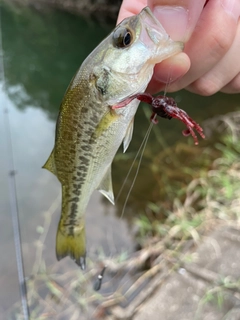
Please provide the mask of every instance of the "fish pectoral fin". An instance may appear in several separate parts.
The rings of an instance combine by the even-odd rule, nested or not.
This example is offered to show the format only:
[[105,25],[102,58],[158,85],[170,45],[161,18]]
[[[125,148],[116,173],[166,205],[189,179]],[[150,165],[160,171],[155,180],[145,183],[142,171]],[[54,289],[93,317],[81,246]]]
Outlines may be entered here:
[[123,153],[125,153],[132,139],[133,132],[134,122],[134,118],[130,123],[127,129],[123,142]]
[[98,188],[96,189],[99,190],[114,206],[114,197],[112,185],[111,168],[111,166],[110,166],[101,182]]
[[42,168],[46,169],[52,173],[57,176],[56,165],[55,167],[54,153],[54,149],[53,149],[48,159],[45,164],[44,164]]

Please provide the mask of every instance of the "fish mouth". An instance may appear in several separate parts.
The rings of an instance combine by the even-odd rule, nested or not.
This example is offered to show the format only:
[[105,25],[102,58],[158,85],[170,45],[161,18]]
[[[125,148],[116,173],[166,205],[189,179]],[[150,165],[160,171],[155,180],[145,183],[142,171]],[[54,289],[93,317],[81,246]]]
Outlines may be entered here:
[[[137,64],[134,64],[136,59],[132,61],[133,67],[126,70],[120,68],[112,69],[111,72],[112,77],[117,79],[120,77],[127,90],[121,92],[118,96],[111,96],[108,100],[108,104],[111,109],[118,109],[126,106],[137,97],[137,95],[145,91],[149,82],[152,78],[154,65],[182,51],[183,47],[183,42],[173,41],[161,24],[153,14],[149,7],[145,7],[137,16],[138,34],[136,42],[136,49],[132,52],[136,54],[136,53],[139,48],[139,54],[137,57]],[[129,87],[129,81],[136,81],[135,85]]]
[[140,39],[146,46],[152,50],[151,56],[149,58],[149,63],[158,63],[164,60],[173,55],[182,51],[184,47],[184,43],[180,41],[175,41],[171,39],[164,28],[151,11],[149,7],[145,7],[139,14],[139,17],[141,21],[142,26],[142,30],[140,35]]
[[154,32],[150,33],[149,36],[150,36],[152,41],[156,44],[158,44],[159,40],[159,38],[166,38],[166,35],[168,38],[166,31],[161,24],[153,14],[149,7],[146,7],[142,9],[142,10],[139,14],[139,18],[141,19],[142,23],[143,24],[147,25],[148,33],[151,28]]

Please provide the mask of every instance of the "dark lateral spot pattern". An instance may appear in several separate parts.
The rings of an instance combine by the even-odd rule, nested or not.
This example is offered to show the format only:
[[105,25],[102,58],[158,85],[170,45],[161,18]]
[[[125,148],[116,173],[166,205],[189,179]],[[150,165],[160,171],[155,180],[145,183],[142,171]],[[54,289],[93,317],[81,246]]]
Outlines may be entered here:
[[81,190],[86,180],[88,168],[92,157],[91,153],[93,149],[91,145],[83,144],[80,148],[81,152],[80,153],[79,159],[80,165],[76,167],[75,168],[75,174],[72,178],[72,186],[71,191],[68,198],[69,199],[68,201],[70,205],[68,207],[69,212],[68,217],[66,220],[66,224],[65,224],[68,228],[69,235],[75,236],[74,235],[74,226],[78,224],[79,222],[79,217],[77,217],[78,213],[78,205],[82,191],[83,190]]
[[92,149],[90,145],[84,145],[83,147],[82,145],[82,150],[87,151],[91,151],[91,149]]
[[79,198],[77,197],[73,197],[75,198],[72,198],[68,201],[71,202],[78,202],[79,200]]
[[89,112],[89,108],[87,107],[82,107],[81,111],[82,113],[86,113]]
[[[65,126],[61,128],[61,134],[59,138],[61,149],[58,149],[59,151],[58,159],[62,174],[60,182],[67,186],[68,191],[66,192],[65,197],[66,204],[63,211],[65,211],[64,224],[69,235],[74,237],[74,232],[75,226],[79,226],[80,216],[79,218],[79,213],[85,214],[83,212],[79,212],[83,209],[79,207],[79,202],[81,201],[82,191],[86,182],[90,163],[96,156],[93,151],[96,141],[92,138],[98,124],[102,117],[102,111],[99,105],[93,104],[86,106],[82,106],[80,114],[76,108],[74,116],[72,108],[70,113],[65,113]],[[68,180],[70,176],[72,180]]]
[[74,235],[74,227],[76,224],[76,215],[78,206],[76,202],[73,202],[71,205],[70,209],[69,224],[68,223],[69,231],[69,235],[75,236]]

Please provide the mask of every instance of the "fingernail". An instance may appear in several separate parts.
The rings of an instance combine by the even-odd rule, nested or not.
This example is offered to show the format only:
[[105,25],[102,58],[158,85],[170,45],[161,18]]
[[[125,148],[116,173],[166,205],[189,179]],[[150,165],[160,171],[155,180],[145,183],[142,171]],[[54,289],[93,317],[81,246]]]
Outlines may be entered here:
[[189,18],[189,10],[185,9],[184,7],[176,6],[158,6],[154,7],[153,12],[156,17],[160,22],[173,40],[179,40],[184,41],[187,37],[187,33]]
[[240,13],[240,2],[235,0],[221,0],[221,2],[223,9],[237,21],[239,21],[238,20]]

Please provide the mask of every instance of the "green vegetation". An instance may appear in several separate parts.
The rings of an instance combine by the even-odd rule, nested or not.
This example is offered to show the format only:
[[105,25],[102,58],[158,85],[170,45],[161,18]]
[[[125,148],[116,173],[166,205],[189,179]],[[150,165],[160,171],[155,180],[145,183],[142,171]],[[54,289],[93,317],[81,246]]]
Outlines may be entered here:
[[240,278],[235,281],[234,281],[229,277],[224,277],[219,282],[212,286],[212,288],[206,291],[199,304],[199,306],[194,319],[195,320],[201,319],[201,311],[204,307],[205,305],[209,303],[213,303],[217,305],[217,307],[221,310],[228,299],[229,297],[229,291],[233,291],[238,293],[234,293],[238,296],[239,299],[240,282]]
[[[180,238],[189,236],[196,237],[196,232],[204,224],[213,219],[221,219],[226,220],[239,218],[238,208],[236,206],[236,202],[239,196],[240,185],[239,176],[239,169],[240,147],[238,140],[239,131],[235,127],[233,123],[238,122],[239,112],[235,112],[221,118],[222,128],[224,123],[225,130],[213,147],[205,146],[206,147],[199,146],[195,149],[188,145],[178,144],[172,147],[168,148],[152,161],[151,167],[155,174],[156,179],[159,184],[157,197],[165,198],[165,203],[162,201],[149,202],[144,212],[136,220],[140,240],[147,236],[157,236],[161,238],[169,232]],[[212,122],[207,122],[212,126],[211,130],[214,130],[213,126],[219,123],[219,118],[216,118],[216,123]],[[166,164],[166,157],[171,157],[171,161]]]

